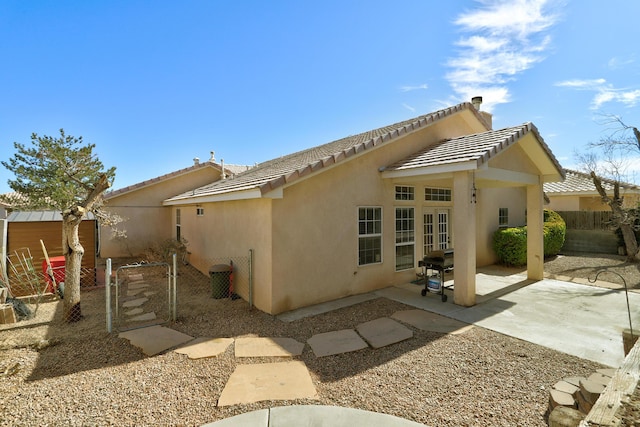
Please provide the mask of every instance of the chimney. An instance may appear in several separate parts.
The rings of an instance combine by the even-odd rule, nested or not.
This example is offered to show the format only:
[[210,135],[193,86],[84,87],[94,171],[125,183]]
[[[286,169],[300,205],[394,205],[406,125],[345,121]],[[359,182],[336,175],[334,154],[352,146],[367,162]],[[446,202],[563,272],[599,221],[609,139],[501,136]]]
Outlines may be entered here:
[[214,151],[210,151],[210,157],[209,161],[211,162],[215,162],[215,153]]
[[195,166],[199,165],[199,158],[197,157],[196,156],[193,160]]
[[480,111],[480,107],[483,101],[483,100],[482,96],[476,96],[471,99],[472,106],[473,105],[476,109],[476,110]]
[[488,112],[480,110],[480,107],[483,101],[483,100],[482,96],[476,96],[471,99],[471,102],[474,107],[485,121],[489,128],[490,129],[492,129],[492,114]]

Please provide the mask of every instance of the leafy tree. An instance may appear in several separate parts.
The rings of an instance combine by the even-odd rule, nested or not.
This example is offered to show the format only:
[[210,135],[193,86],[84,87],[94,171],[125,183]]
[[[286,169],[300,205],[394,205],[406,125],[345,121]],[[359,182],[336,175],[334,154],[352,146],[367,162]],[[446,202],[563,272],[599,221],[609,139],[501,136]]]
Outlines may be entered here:
[[64,313],[66,322],[73,322],[81,319],[80,296],[80,286],[81,264],[84,251],[79,239],[78,230],[83,217],[89,212],[93,212],[102,224],[115,224],[119,219],[111,216],[103,210],[103,194],[111,185],[115,176],[115,166],[105,170],[103,163],[93,154],[95,144],[84,144],[82,137],[77,138],[66,134],[61,128],[59,137],[31,135],[31,145],[27,146],[14,142],[16,153],[8,162],[0,162],[6,168],[14,174],[15,179],[8,181],[9,186],[22,197],[9,200],[14,208],[23,210],[36,209],[48,209],[61,211],[63,217],[62,238],[62,246],[66,264],[65,277]]

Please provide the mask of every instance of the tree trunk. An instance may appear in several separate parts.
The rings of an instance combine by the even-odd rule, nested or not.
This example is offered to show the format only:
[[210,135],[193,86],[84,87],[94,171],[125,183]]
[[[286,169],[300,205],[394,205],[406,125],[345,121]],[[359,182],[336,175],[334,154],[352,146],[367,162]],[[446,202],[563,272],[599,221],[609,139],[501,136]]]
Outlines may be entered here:
[[69,323],[79,321],[82,317],[80,303],[80,286],[81,266],[84,249],[80,243],[78,231],[84,213],[82,207],[77,207],[72,210],[66,210],[63,214],[63,253],[65,257],[65,275],[64,298],[64,313],[65,321]]
[[618,224],[621,229],[627,253],[627,262],[639,262],[639,249],[633,228],[634,218],[630,218],[622,207],[622,200],[619,191],[619,183],[615,181],[614,188],[614,198],[612,199],[607,195],[605,190],[599,177],[592,170],[591,176],[595,186],[603,202],[610,206],[613,213],[613,219]]

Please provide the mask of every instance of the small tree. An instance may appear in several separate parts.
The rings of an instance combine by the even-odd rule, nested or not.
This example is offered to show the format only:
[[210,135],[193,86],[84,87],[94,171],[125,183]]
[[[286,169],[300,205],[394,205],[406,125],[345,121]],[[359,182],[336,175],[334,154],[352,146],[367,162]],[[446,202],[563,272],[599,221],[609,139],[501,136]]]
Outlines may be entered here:
[[[625,208],[623,204],[623,199],[620,193],[621,171],[624,167],[624,160],[628,154],[640,150],[640,132],[637,127],[626,125],[618,116],[608,116],[607,123],[613,123],[617,128],[611,136],[589,144],[590,152],[577,156],[589,173],[602,201],[612,209],[614,226],[619,227],[624,241],[628,262],[640,262],[640,249],[635,234],[638,210]],[[603,181],[613,185],[613,194],[609,195],[604,187]],[[609,175],[612,179],[602,178]],[[596,156],[595,151],[600,152]]]
[[80,289],[81,264],[84,251],[79,239],[78,230],[83,217],[89,212],[93,212],[102,224],[112,225],[119,220],[103,211],[103,194],[111,185],[115,176],[115,166],[105,170],[103,165],[93,153],[94,144],[84,144],[82,137],[77,138],[67,135],[60,128],[60,137],[40,136],[32,134],[30,147],[14,142],[16,153],[8,162],[2,161],[2,165],[15,175],[15,179],[8,181],[9,186],[22,197],[11,200],[15,209],[49,209],[62,211],[63,222],[62,231],[62,246],[65,259],[65,284],[64,315],[67,323],[81,320]]

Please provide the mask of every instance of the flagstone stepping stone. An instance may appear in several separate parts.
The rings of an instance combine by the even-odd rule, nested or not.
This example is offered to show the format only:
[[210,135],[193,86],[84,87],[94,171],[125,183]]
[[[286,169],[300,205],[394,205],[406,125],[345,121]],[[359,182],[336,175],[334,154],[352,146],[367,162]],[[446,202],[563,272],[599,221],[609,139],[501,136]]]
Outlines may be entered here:
[[151,296],[155,295],[159,292],[155,291],[148,291],[144,292],[144,295],[148,297]]
[[126,308],[131,307],[138,307],[145,303],[150,299],[147,298],[137,298],[123,303],[122,306]]
[[166,327],[156,325],[124,332],[118,334],[119,338],[123,338],[129,340],[131,344],[142,349],[143,353],[149,356],[153,356],[166,350],[180,345],[192,340],[193,337]]
[[150,285],[146,283],[142,282],[138,283],[132,283],[128,284],[128,290],[132,290],[148,288]]
[[316,356],[317,357],[321,357],[360,350],[368,347],[365,341],[357,334],[355,330],[349,329],[318,334],[313,336],[307,341]]
[[395,312],[391,317],[402,322],[413,326],[421,330],[449,334],[460,334],[467,331],[474,326],[445,316],[444,316],[418,309],[406,310]]
[[301,343],[294,339],[290,338],[275,338],[253,337],[245,337],[241,338],[237,338],[235,342],[235,357],[275,357],[279,356],[288,357],[297,355],[301,355],[304,348],[304,343]]
[[139,308],[136,308],[126,311],[124,314],[129,316],[136,315],[140,314],[144,312],[144,309],[137,307]]
[[224,406],[253,403],[261,401],[272,400],[317,399],[317,392],[304,362],[298,361],[290,361],[286,362],[261,364],[238,365],[230,377],[219,398],[217,406]]
[[232,338],[216,338],[202,337],[196,339],[185,345],[175,350],[176,353],[187,355],[189,359],[197,359],[217,356],[225,352],[228,347],[233,343],[234,339]]
[[133,282],[134,281],[142,281],[143,279],[143,275],[139,273],[137,274],[130,274],[127,276],[129,280],[129,281]]
[[379,348],[400,342],[413,337],[413,333],[410,329],[399,323],[389,318],[381,318],[360,324],[356,328],[357,332],[368,342],[371,347],[375,348]]
[[126,294],[128,297],[133,296],[135,296],[140,293],[143,289],[132,289],[134,290],[129,289]]
[[128,319],[127,321],[129,322],[140,321],[144,321],[155,320],[156,316],[155,312],[151,312],[149,313],[145,313]]

